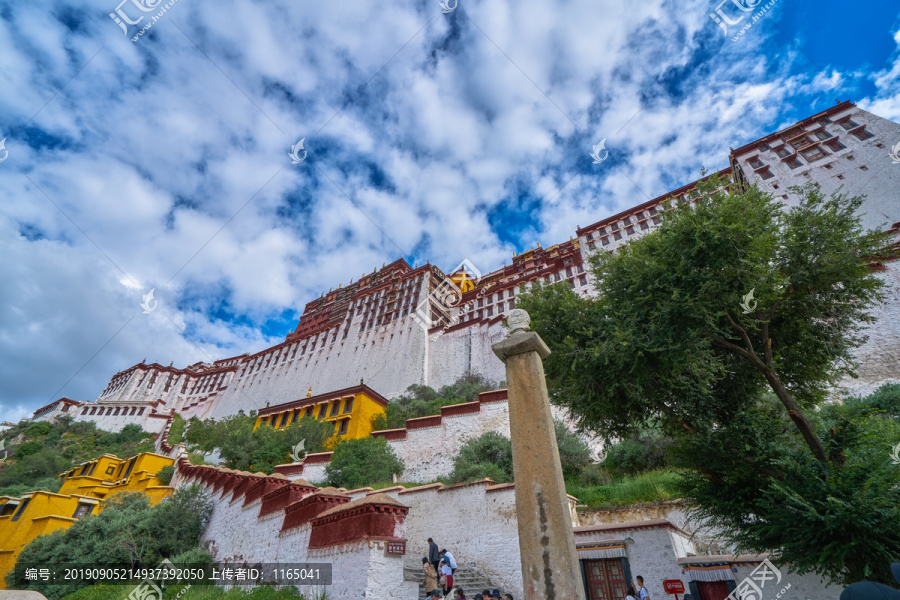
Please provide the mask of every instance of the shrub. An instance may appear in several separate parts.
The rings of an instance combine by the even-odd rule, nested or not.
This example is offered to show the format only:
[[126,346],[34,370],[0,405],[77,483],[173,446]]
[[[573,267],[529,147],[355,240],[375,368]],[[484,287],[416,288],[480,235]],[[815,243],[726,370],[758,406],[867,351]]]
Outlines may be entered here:
[[376,415],[372,420],[374,430],[401,428],[405,426],[406,420],[416,418],[440,414],[440,409],[444,406],[476,401],[480,392],[496,389],[496,385],[479,375],[469,374],[460,378],[452,384],[445,386],[436,391],[428,386],[420,385],[412,385],[408,387],[405,393],[389,403],[383,414]]
[[28,456],[35,454],[44,448],[42,442],[36,441],[28,441],[18,445],[15,450],[14,457],[20,460]]
[[476,438],[471,439],[463,445],[455,459],[453,470],[448,477],[449,483],[458,483],[488,477],[499,483],[513,481],[512,454],[512,447],[510,439],[498,433],[489,431]]
[[555,432],[563,473],[565,479],[578,479],[583,468],[589,464],[591,460],[590,449],[586,442],[580,437],[574,433],[561,421],[554,421]]
[[156,478],[160,480],[163,485],[169,485],[173,477],[174,473],[174,465],[167,465],[161,469],[155,474]]
[[184,441],[184,434],[186,422],[181,416],[176,413],[173,416],[173,421],[169,429],[167,441],[170,445],[174,446]]
[[48,434],[52,429],[53,427],[50,422],[46,421],[39,421],[41,422],[36,422],[29,426],[25,433],[26,436],[32,438]]
[[351,489],[363,487],[372,482],[392,479],[393,475],[402,473],[404,467],[403,463],[395,454],[384,438],[376,437],[342,440],[336,446],[330,462],[326,467],[326,473],[329,485]]

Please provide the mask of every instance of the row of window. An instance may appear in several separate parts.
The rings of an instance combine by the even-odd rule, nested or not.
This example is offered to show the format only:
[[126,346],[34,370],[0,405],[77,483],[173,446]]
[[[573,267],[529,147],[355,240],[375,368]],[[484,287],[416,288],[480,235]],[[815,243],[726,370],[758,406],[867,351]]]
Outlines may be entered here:
[[121,416],[142,415],[145,409],[144,407],[129,407],[87,407],[83,408],[81,415],[94,415],[101,416],[105,415],[110,416],[119,416],[121,410]]
[[352,412],[353,404],[353,398],[348,398],[343,401],[343,409],[342,413],[340,411],[342,401],[340,399],[327,403],[322,404],[317,407],[314,406],[278,414],[274,414],[262,420],[261,424],[276,427],[284,427],[291,424],[300,417],[301,413],[303,418],[307,418],[312,417],[322,419],[331,416],[336,416],[340,414],[347,414]]
[[656,225],[660,224],[661,220],[656,207],[651,207],[646,214],[642,213],[638,215],[626,217],[620,221],[612,223],[608,228],[604,227],[598,231],[588,233],[586,237],[588,240],[588,248],[592,250],[596,249],[596,243],[595,239],[605,247],[611,243],[610,237],[617,241],[622,239],[623,234],[629,236],[633,235],[638,231],[644,231],[650,228],[650,222]]

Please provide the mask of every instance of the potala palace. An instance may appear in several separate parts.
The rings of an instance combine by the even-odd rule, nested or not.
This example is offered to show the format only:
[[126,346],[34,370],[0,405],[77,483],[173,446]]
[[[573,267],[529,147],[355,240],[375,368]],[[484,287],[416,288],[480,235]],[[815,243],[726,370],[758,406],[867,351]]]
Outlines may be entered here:
[[[419,586],[410,573],[427,550],[426,538],[433,536],[442,547],[453,548],[460,567],[522,597],[513,485],[486,481],[450,487],[439,484],[374,491],[318,488],[329,453],[309,455],[304,462],[282,465],[270,476],[189,464],[182,448],[168,446],[165,437],[173,415],[215,419],[252,409],[275,424],[299,414],[335,416],[336,434],[384,436],[407,466],[401,480],[427,482],[450,471],[453,455],[466,440],[491,430],[510,435],[505,389],[482,394],[478,402],[445,407],[440,415],[410,420],[404,429],[381,431],[357,429],[369,413],[417,383],[437,388],[472,372],[497,382],[505,379],[504,366],[490,348],[506,335],[501,324],[522,290],[532,281],[565,282],[578,294],[593,294],[592,275],[586,265],[591,254],[612,250],[653,230],[666,206],[692,203],[698,180],[590,225],[574,226],[570,239],[519,253],[498,270],[482,273],[467,260],[447,272],[435,265],[410,265],[402,258],[362,275],[347,272],[347,283],[308,303],[294,331],[282,342],[258,352],[179,367],[140,362],[115,374],[93,402],[62,398],[34,412],[34,419],[51,419],[63,413],[113,432],[132,422],[159,435],[158,452],[174,459],[178,467],[172,486],[199,482],[212,492],[217,506],[204,538],[219,562],[331,562],[338,573],[328,597],[414,598]],[[865,195],[863,227],[900,230],[900,166],[888,155],[900,139],[900,125],[863,110],[849,101],[840,104],[730,151],[727,168],[716,173],[739,186],[754,185],[790,203],[789,187],[815,181],[823,191]],[[715,534],[690,521],[684,505],[583,512],[572,498],[572,522],[589,598],[598,598],[639,573],[644,575],[652,598],[664,598],[663,579],[680,579],[696,599],[730,591],[766,557],[730,554],[716,543]],[[873,309],[877,319],[859,353],[859,378],[842,382],[849,393],[868,393],[882,383],[900,379],[900,265],[895,261],[878,265],[878,275],[891,283],[887,302]],[[837,598],[841,591],[811,575],[791,576],[791,598]],[[462,297],[446,301],[458,289]]]

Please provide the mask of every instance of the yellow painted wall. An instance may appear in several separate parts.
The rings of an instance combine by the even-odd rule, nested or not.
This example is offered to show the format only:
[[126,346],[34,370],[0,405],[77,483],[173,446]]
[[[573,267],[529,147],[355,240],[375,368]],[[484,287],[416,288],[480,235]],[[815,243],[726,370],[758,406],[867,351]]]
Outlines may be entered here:
[[[329,445],[338,439],[356,439],[366,437],[372,432],[371,420],[375,416],[384,412],[382,405],[361,391],[353,396],[347,396],[314,405],[313,417],[334,423],[334,433]],[[286,427],[291,423],[297,421],[305,415],[308,407],[296,408],[272,415],[257,418],[255,428],[264,425],[270,425],[280,429]],[[339,434],[340,422],[350,417],[345,434]],[[352,404],[350,412],[345,412],[346,401],[352,397]],[[337,414],[332,415],[332,407],[336,401],[340,403]],[[320,417],[322,406],[327,406],[325,417]],[[284,425],[280,425],[284,414],[289,415]]]
[[147,494],[152,505],[173,493],[173,488],[164,485],[155,475],[163,467],[174,464],[174,460],[154,453],[145,453],[126,459],[107,454],[76,467],[59,476],[65,479],[58,493],[37,491],[26,494],[21,498],[0,497],[0,589],[5,588],[5,575],[14,567],[17,556],[25,546],[37,537],[61,529],[66,529],[84,515],[75,516],[80,505],[89,510],[88,514],[96,514],[103,510],[103,499],[120,492],[141,492]]

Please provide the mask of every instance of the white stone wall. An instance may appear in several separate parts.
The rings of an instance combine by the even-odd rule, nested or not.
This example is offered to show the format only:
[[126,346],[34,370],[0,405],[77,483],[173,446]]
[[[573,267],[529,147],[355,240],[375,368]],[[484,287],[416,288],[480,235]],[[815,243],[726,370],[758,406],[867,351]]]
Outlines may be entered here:
[[873,308],[870,312],[878,321],[866,328],[867,342],[857,350],[856,355],[860,363],[857,379],[845,378],[839,385],[847,395],[861,396],[869,394],[886,382],[900,382],[900,261],[895,260],[884,265],[889,269],[877,274],[889,286],[884,291],[886,302]]
[[[85,404],[75,410],[70,408],[70,413],[76,420],[94,422],[97,428],[106,431],[119,432],[128,424],[137,424],[145,431],[152,433],[162,433],[166,423],[166,417],[156,412],[152,406],[148,405],[141,406],[144,410],[143,414],[109,414],[82,414],[83,408],[88,408],[88,413],[95,407],[102,407],[104,413],[111,407],[115,409],[116,405],[92,404]],[[125,413],[130,413],[133,406],[129,404]]]
[[[856,107],[851,107],[829,117],[834,122],[825,124],[825,130],[838,138],[846,147],[835,152],[826,147],[829,156],[810,162],[800,155],[802,166],[792,169],[771,150],[743,154],[738,161],[744,173],[762,189],[791,205],[794,200],[787,188],[813,181],[819,184],[823,192],[829,195],[842,187],[845,194],[867,196],[861,208],[863,228],[870,229],[888,228],[900,220],[900,171],[888,155],[892,146],[900,141],[900,124],[864,111]],[[835,122],[846,116],[850,116],[854,122],[865,127],[872,137],[860,141]],[[761,162],[769,167],[774,177],[763,180],[746,161],[758,154]],[[806,130],[817,130],[820,125],[809,125]]]
[[434,488],[406,492],[388,491],[389,495],[410,507],[406,521],[407,559],[419,565],[422,557],[428,554],[427,538],[432,537],[440,548],[447,548],[456,558],[458,565],[473,569],[488,577],[495,586],[517,598],[523,598],[523,593],[514,490],[513,486],[503,486],[497,491],[491,491],[484,483],[440,489]]
[[383,327],[374,328],[358,337],[352,326],[348,337],[302,355],[278,361],[267,368],[239,374],[235,383],[220,394],[210,415],[217,420],[241,410],[248,411],[265,407],[267,402],[273,405],[298,399],[311,387],[314,395],[357,385],[361,379],[370,387],[386,397],[399,395],[410,385],[423,382],[426,334],[410,315]]
[[388,444],[404,462],[405,468],[399,479],[406,482],[430,482],[439,477],[449,475],[453,468],[453,461],[464,444],[488,431],[494,431],[510,438],[508,403],[504,400],[481,404],[479,413],[459,415],[443,416],[439,427],[408,430],[406,440],[389,440]]
[[[216,492],[213,513],[200,542],[210,549],[216,562],[240,563],[292,563],[311,562],[330,563],[332,567],[332,585],[325,588],[329,598],[338,600],[363,597],[377,599],[406,599],[414,597],[417,592],[416,583],[403,581],[403,557],[385,554],[384,541],[368,540],[321,549],[308,549],[311,527],[309,522],[284,532],[280,531],[285,515],[281,510],[259,517],[261,498],[243,507],[244,495],[232,501],[230,491],[222,499]],[[318,590],[311,586],[298,586],[301,591],[315,594]],[[187,484],[179,475],[172,479],[175,486]]]

